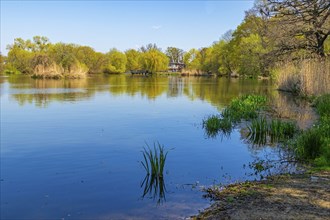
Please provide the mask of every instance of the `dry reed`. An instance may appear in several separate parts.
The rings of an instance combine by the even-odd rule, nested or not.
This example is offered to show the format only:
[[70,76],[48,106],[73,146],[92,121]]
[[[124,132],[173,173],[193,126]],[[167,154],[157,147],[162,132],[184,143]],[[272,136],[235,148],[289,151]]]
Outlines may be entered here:
[[278,87],[281,91],[282,90],[291,92],[306,96],[315,95],[319,95],[324,94],[330,92],[330,58],[325,58],[323,59],[309,59],[301,60],[293,62],[283,62],[277,65],[275,69],[275,74],[277,79]]

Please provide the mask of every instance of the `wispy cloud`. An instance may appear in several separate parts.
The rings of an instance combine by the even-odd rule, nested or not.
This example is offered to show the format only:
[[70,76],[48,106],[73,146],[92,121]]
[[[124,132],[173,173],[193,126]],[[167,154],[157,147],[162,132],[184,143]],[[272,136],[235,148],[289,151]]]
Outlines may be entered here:
[[157,30],[163,27],[160,25],[155,25],[151,27],[153,28],[151,29]]

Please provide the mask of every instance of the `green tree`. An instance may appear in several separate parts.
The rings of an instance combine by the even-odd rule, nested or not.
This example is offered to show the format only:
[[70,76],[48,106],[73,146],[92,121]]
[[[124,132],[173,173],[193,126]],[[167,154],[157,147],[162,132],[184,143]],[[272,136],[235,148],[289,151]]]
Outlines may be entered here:
[[5,72],[10,73],[18,73],[29,74],[33,72],[33,67],[34,69],[33,63],[32,61],[34,56],[33,52],[32,52],[25,50],[18,46],[13,46],[8,53],[7,59],[6,70]]
[[192,49],[185,53],[183,58],[186,65],[187,69],[192,70],[197,70],[197,71],[201,70],[201,55],[199,50],[195,49]]
[[138,51],[133,49],[128,49],[130,50],[125,51],[126,57],[127,57],[126,70],[138,70],[142,69],[142,67],[140,63],[141,56],[141,52]]
[[170,62],[180,63],[183,62],[183,57],[184,51],[181,49],[174,47],[168,47],[166,50],[165,54],[167,55],[170,60]]
[[123,73],[126,71],[126,67],[127,59],[125,53],[123,53],[119,51],[116,49],[112,49],[106,54],[107,64],[104,70],[102,70],[106,73]]
[[148,72],[155,73],[161,71],[167,71],[169,62],[169,58],[163,53],[160,51],[156,49],[150,49],[150,50],[143,53],[142,54],[140,58],[140,63],[143,69],[150,71]]
[[5,58],[0,52],[0,73],[1,75],[4,71],[5,67]]
[[95,74],[96,73],[101,73],[106,63],[106,59],[105,55],[99,52],[94,52],[96,51],[92,48],[88,46],[78,46],[74,47],[73,53],[78,60],[79,62],[84,64],[88,67],[89,71],[89,73]]

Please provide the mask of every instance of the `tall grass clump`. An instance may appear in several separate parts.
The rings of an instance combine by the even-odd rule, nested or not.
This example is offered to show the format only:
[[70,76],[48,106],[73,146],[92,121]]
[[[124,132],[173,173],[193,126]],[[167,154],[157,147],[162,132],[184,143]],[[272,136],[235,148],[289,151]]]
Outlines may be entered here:
[[231,122],[230,118],[222,118],[216,115],[211,115],[211,116],[204,120],[203,121],[203,127],[205,130],[208,137],[214,137],[220,132],[224,134],[224,135],[228,135],[231,133],[233,125],[232,124],[232,120]]
[[330,94],[326,94],[317,98],[315,101],[315,106],[318,113],[320,117],[319,121],[311,128],[305,132],[300,135],[294,142],[293,147],[297,155],[300,159],[309,161],[313,164],[319,167],[326,167],[330,170]]
[[147,173],[147,175],[150,175],[161,178],[163,177],[164,168],[168,152],[164,150],[164,146],[163,146],[159,143],[154,143],[153,149],[152,147],[151,149],[147,143],[147,148],[144,148],[142,152],[143,154],[144,159],[141,163],[145,169]]
[[268,142],[273,143],[278,142],[282,142],[289,139],[293,137],[296,132],[298,131],[297,127],[294,123],[282,121],[277,119],[273,119],[269,121],[267,121],[265,117],[258,117],[260,118],[253,119],[251,122],[248,126],[249,133],[248,134],[248,139],[251,143],[259,145],[264,145]]
[[150,195],[154,199],[158,198],[157,201],[158,204],[165,200],[166,187],[163,174],[168,151],[165,151],[164,147],[158,142],[154,144],[153,148],[150,148],[146,142],[147,147],[144,148],[142,152],[143,156],[143,160],[140,162],[146,171],[146,175],[144,179],[141,184],[141,187],[143,187],[143,193],[142,197],[144,198],[146,195]]

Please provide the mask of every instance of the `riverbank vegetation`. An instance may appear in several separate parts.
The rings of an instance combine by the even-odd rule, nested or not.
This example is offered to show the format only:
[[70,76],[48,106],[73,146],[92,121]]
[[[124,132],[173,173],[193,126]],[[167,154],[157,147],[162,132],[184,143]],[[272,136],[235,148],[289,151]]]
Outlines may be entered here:
[[261,146],[268,144],[281,143],[284,148],[292,151],[295,158],[294,160],[317,167],[321,169],[329,169],[330,165],[330,94],[319,96],[314,101],[314,105],[319,116],[319,120],[315,122],[314,126],[304,131],[298,128],[293,122],[277,118],[273,119],[271,114],[267,113],[267,105],[266,98],[262,96],[257,96],[251,95],[233,99],[229,106],[223,110],[219,116],[213,115],[204,120],[203,123],[206,133],[210,137],[215,137],[219,134],[229,135],[232,129],[244,120],[245,124],[240,126],[246,126],[248,131],[245,139],[251,144]]
[[292,92],[301,95],[320,95],[330,90],[330,62],[329,58],[330,50],[330,21],[329,2],[325,0],[318,1],[314,0],[310,1],[269,0],[265,1],[258,0],[252,9],[246,12],[245,20],[234,30],[229,30],[219,40],[214,42],[211,46],[197,49],[193,48],[187,51],[174,47],[169,47],[164,51],[155,44],[149,44],[138,49],[129,49],[123,52],[111,48],[108,53],[96,52],[92,47],[63,43],[50,43],[49,38],[36,36],[31,40],[15,39],[13,44],[8,46],[9,53],[6,57],[1,56],[1,71],[8,74],[32,74],[36,77],[43,77],[72,76],[74,71],[79,73],[79,77],[85,73],[93,74],[98,73],[115,74],[139,70],[145,70],[149,73],[166,72],[170,69],[169,63],[183,64],[185,68],[179,73],[184,75],[197,74],[213,74],[222,76],[271,77],[277,80],[279,89]]
[[226,135],[229,135],[233,127],[243,120],[246,120],[258,117],[258,112],[266,106],[266,100],[267,100],[264,96],[252,95],[240,96],[242,97],[235,98],[231,101],[230,105],[224,109],[222,111],[220,115],[213,115],[209,117],[203,121],[203,126],[208,136],[215,137],[219,133]]

